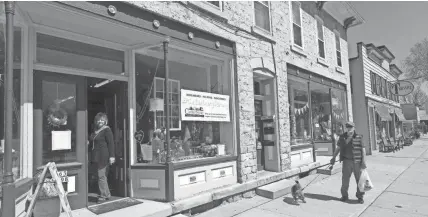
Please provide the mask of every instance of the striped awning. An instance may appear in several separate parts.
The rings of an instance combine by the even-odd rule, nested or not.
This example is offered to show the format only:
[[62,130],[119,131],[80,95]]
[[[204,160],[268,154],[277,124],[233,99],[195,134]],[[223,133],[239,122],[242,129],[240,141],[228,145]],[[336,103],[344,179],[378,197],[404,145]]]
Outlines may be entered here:
[[389,112],[388,108],[382,105],[376,105],[375,109],[378,114],[380,117],[382,121],[392,121],[392,118]]
[[395,113],[397,116],[399,121],[406,121],[406,118],[405,118],[401,108],[395,108]]

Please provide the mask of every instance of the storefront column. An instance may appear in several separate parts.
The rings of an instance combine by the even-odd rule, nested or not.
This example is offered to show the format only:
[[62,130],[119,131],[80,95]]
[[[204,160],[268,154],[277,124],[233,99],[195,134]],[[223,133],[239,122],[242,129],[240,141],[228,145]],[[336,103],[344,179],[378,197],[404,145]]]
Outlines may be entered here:
[[312,82],[308,81],[308,96],[309,114],[309,134],[312,141],[312,147],[313,157],[313,161],[316,162],[316,153],[314,140],[313,135],[313,131],[312,114],[312,107],[311,90],[311,83]]
[[332,146],[333,153],[334,153],[336,148],[336,144],[335,137],[334,137],[336,129],[333,129],[335,124],[333,124],[337,122],[335,122],[335,118],[333,114],[333,105],[332,88],[329,88],[330,107],[330,112],[331,116],[330,120],[331,124],[330,128],[331,132]]
[[13,117],[13,56],[14,24],[15,2],[9,1],[4,2],[5,7],[6,21],[6,53],[5,70],[6,68],[5,77],[5,96],[4,94],[5,102],[5,137],[3,166],[4,170],[2,189],[3,193],[2,202],[1,216],[15,216],[15,200],[14,183],[12,169],[12,147],[13,125],[12,119]]
[[170,115],[169,94],[169,76],[168,55],[168,48],[170,40],[168,36],[163,43],[164,51],[164,57],[165,77],[164,82],[165,96],[164,96],[166,107],[165,111],[166,113],[165,118],[166,118],[165,122],[166,126],[166,154],[166,163],[170,163],[171,161],[170,146]]

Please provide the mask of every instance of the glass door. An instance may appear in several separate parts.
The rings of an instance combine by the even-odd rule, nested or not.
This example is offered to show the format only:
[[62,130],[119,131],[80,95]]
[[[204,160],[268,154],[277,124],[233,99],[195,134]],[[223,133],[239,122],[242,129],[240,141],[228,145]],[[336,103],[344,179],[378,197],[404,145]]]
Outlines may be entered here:
[[[36,71],[34,79],[34,166],[38,169],[49,162],[56,162],[59,171],[64,171],[61,173],[67,177],[63,183],[65,191],[69,192],[69,201],[72,209],[78,209],[86,206],[87,200],[87,124],[86,81],[84,77],[61,74],[48,72]],[[49,185],[45,184],[45,189],[41,190],[44,197],[57,199],[58,197],[47,190]]]

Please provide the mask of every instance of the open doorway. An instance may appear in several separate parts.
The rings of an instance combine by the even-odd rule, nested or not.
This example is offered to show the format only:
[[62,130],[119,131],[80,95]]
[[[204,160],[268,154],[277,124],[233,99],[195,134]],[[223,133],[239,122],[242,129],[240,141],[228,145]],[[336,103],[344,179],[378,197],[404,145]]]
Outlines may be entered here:
[[[87,78],[87,112],[88,134],[89,136],[94,130],[94,119],[97,113],[101,112],[106,114],[108,118],[108,125],[111,129],[113,133],[115,159],[115,163],[109,166],[106,172],[107,174],[107,180],[111,196],[110,201],[119,199],[127,196],[127,189],[126,172],[128,155],[126,130],[127,126],[127,93],[127,83],[122,81],[111,80],[95,78]],[[88,150],[88,206],[99,204],[98,197],[99,194],[97,168],[96,164],[91,164],[91,150]]]

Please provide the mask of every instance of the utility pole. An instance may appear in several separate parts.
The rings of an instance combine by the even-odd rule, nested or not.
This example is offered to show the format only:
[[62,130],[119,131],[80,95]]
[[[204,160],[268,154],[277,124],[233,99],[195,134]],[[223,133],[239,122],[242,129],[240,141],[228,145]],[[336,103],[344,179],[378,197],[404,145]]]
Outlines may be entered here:
[[4,1],[5,8],[6,22],[6,40],[5,44],[6,44],[5,79],[5,109],[5,137],[3,165],[4,172],[3,177],[2,191],[3,191],[1,215],[4,217],[15,216],[15,189],[12,170],[12,148],[13,126],[13,106],[13,56],[14,24],[15,2],[11,1]]

